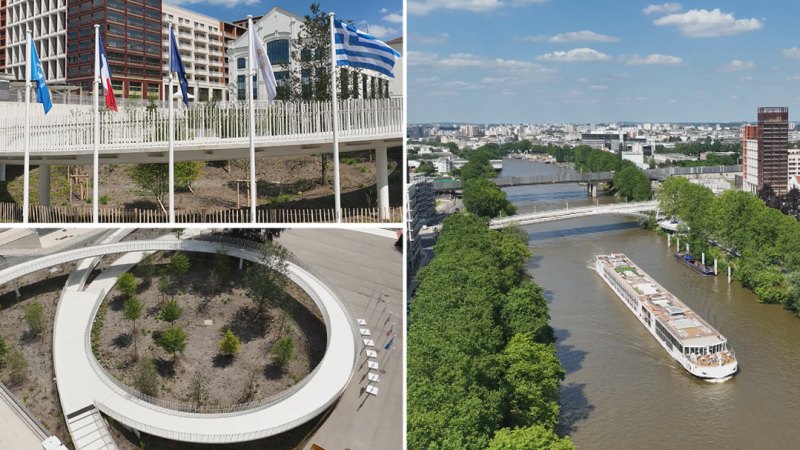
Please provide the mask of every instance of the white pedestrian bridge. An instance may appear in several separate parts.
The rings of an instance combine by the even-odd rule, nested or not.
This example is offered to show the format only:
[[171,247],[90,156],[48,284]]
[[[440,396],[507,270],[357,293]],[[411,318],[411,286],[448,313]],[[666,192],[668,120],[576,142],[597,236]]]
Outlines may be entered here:
[[[294,102],[275,101],[270,103],[258,102],[255,111],[255,149],[257,158],[332,152],[332,103],[320,101]],[[174,152],[176,161],[207,161],[245,158],[249,157],[249,107],[243,103],[203,104],[175,111],[175,135]],[[119,112],[102,111],[99,152],[100,163],[113,164],[163,163],[168,161],[168,108],[120,107]],[[93,164],[94,118],[91,106],[56,104],[46,116],[38,105],[31,105],[30,164]],[[375,149],[382,152],[389,147],[401,146],[404,133],[402,126],[403,98],[380,99],[348,99],[339,102],[339,139],[341,152]],[[25,103],[0,102],[0,164],[23,164],[25,135],[24,136]]]
[[516,225],[530,225],[534,224],[589,216],[593,215],[612,214],[624,214],[641,216],[648,211],[658,210],[658,200],[649,201],[624,203],[618,203],[569,208],[528,213],[493,219],[490,223],[490,228],[494,229],[498,229]]
[[[308,293],[322,313],[327,332],[327,347],[324,357],[310,374],[296,385],[274,396],[261,401],[202,413],[192,412],[183,405],[172,404],[145,396],[120,383],[108,374],[95,359],[91,349],[90,334],[94,318],[105,296],[113,286],[119,276],[154,251],[180,250],[190,252],[217,253],[224,250],[230,256],[258,262],[261,254],[256,245],[245,241],[228,242],[207,238],[178,240],[170,235],[154,240],[118,242],[65,251],[21,263],[0,271],[0,286],[27,274],[72,261],[81,261],[77,270],[72,273],[62,293],[56,313],[53,335],[53,348],[55,375],[63,411],[76,449],[114,448],[101,421],[95,419],[98,410],[122,424],[139,431],[173,440],[197,443],[232,443],[260,439],[292,429],[314,418],[335,402],[349,383],[356,367],[359,334],[352,316],[343,300],[318,277],[294,262],[288,262],[289,278]],[[90,283],[86,285],[89,274],[103,255],[123,254]]]

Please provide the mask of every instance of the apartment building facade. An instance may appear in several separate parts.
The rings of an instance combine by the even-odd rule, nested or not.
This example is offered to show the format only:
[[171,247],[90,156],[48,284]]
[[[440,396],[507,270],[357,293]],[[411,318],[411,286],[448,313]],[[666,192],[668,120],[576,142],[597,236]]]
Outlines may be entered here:
[[0,39],[0,49],[3,53],[2,59],[5,71],[11,74],[12,79],[25,79],[26,49],[26,32],[31,29],[36,49],[47,80],[52,86],[66,82],[67,76],[67,0],[0,0],[5,4],[4,13],[0,11],[0,16],[4,16],[5,26],[0,25],[4,37]]
[[[169,63],[169,24],[172,23],[178,46],[185,68],[189,85],[189,94],[195,101],[228,100],[228,90],[226,81],[225,34],[223,22],[217,19],[182,8],[164,3],[162,9],[162,57],[163,91],[167,92]],[[174,83],[174,93],[178,91],[177,83]]]

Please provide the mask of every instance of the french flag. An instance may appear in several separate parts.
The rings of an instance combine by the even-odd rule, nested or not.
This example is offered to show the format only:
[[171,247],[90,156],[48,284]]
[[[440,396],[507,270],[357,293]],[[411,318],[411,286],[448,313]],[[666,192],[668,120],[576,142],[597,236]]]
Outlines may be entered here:
[[105,102],[107,109],[117,112],[118,111],[115,99],[111,82],[111,74],[109,65],[106,56],[102,39],[102,37],[99,37],[99,43],[96,56],[99,63],[95,66],[98,73],[95,73],[95,77],[100,77],[105,99]]

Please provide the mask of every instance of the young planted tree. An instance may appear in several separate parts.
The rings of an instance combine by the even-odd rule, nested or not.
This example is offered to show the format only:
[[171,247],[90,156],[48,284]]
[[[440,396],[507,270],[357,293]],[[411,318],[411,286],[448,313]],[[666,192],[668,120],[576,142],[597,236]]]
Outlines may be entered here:
[[171,273],[173,277],[178,278],[187,273],[190,268],[190,260],[185,254],[181,253],[176,253],[171,257],[169,267]]
[[123,317],[127,320],[131,320],[133,327],[133,331],[132,336],[134,344],[135,354],[135,358],[138,359],[137,337],[136,326],[136,322],[141,316],[144,308],[142,303],[135,295],[131,295],[123,302]]
[[[168,181],[168,164],[164,163],[154,163],[152,164],[137,164],[131,171],[130,175],[133,181],[143,190],[145,194],[153,197],[161,208],[166,215],[167,210],[164,204],[164,198],[168,193],[169,188]],[[191,185],[199,176],[204,163],[200,162],[183,162],[179,163],[175,163],[175,183],[176,189],[189,189],[191,192]]]
[[295,349],[294,340],[290,337],[287,336],[278,340],[272,347],[271,352],[274,361],[281,369],[285,369],[288,363],[294,359],[295,355]]
[[137,267],[139,272],[142,277],[145,284],[148,285],[151,281],[153,276],[155,275],[156,269],[153,263],[153,258],[152,254],[146,257],[139,263]]
[[125,272],[118,277],[117,284],[118,289],[124,294],[127,299],[135,295],[138,286],[138,282],[133,274],[129,272]]
[[257,313],[260,318],[268,306],[275,305],[284,305],[286,296],[284,289],[288,282],[288,274],[287,263],[288,251],[278,244],[269,241],[262,244],[259,262],[248,267],[244,280],[244,284],[251,299],[257,307]]
[[25,307],[24,317],[26,322],[33,337],[39,337],[46,330],[46,323],[44,309],[41,303],[31,303]]
[[161,307],[159,315],[160,319],[168,322],[172,324],[180,318],[182,314],[182,308],[180,307],[175,299],[167,301]]
[[219,342],[218,346],[220,355],[221,354],[229,356],[233,356],[240,351],[240,340],[238,336],[229,329],[227,329],[223,337]]
[[134,376],[134,386],[139,392],[153,397],[157,396],[159,388],[159,375],[155,364],[153,360],[149,358],[146,358],[139,361],[135,367]]
[[156,340],[156,344],[169,354],[173,356],[173,360],[177,359],[177,354],[181,352],[185,349],[187,341],[187,336],[184,330],[179,326],[172,326],[159,334]]

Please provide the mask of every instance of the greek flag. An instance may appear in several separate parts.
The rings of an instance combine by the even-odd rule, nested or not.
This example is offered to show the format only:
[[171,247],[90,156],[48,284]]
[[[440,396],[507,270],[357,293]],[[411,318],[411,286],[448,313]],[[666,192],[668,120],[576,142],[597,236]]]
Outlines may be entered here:
[[393,71],[395,62],[401,55],[384,42],[379,40],[373,36],[358,30],[350,25],[334,19],[335,29],[335,50],[337,66],[350,66],[375,71],[394,79]]

